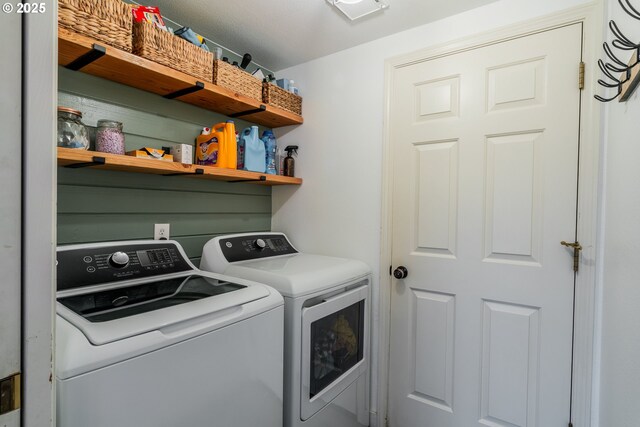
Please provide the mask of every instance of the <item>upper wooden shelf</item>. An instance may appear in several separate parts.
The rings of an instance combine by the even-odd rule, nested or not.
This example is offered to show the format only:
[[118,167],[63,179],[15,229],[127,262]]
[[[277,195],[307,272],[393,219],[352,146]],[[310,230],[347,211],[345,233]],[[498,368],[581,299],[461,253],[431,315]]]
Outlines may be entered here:
[[[254,123],[273,128],[284,126],[303,124],[302,116],[265,104],[209,82],[200,82],[196,78],[165,66],[104,44],[62,28],[58,28],[58,64],[66,67],[75,61],[77,65],[83,65],[79,70],[83,72],[163,96],[179,94],[175,99],[229,116],[235,116]],[[203,87],[195,92],[179,95],[180,91],[186,92],[195,87]],[[98,57],[84,65],[78,59],[84,57],[89,59]]]
[[186,164],[149,159],[84,150],[57,147],[57,153],[58,165],[71,168],[94,167],[104,170],[111,170],[152,174],[168,176],[185,175],[198,178],[232,182],[244,182],[270,186],[277,185],[299,185],[303,183],[301,178],[265,174],[240,170],[219,168],[206,166]]

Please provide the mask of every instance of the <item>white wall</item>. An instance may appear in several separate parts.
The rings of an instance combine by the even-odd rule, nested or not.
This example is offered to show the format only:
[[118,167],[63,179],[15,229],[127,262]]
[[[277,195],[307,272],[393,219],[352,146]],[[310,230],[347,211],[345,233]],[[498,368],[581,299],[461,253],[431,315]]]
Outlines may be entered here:
[[[602,273],[602,311],[600,393],[600,426],[637,426],[640,418],[640,278],[640,180],[640,95],[638,91],[625,103],[613,102],[606,104],[606,124],[604,170],[604,250],[604,267]],[[615,0],[608,0],[609,15],[632,41],[640,43],[640,22],[627,16]],[[620,58],[625,61],[631,56],[629,52],[620,54]],[[637,9],[639,5],[637,1],[630,1]],[[611,31],[606,32],[610,40]]]
[[[303,98],[304,126],[276,129],[279,145],[300,145],[300,154],[296,161],[296,174],[305,180],[300,188],[274,187],[272,229],[288,233],[299,250],[361,259],[370,265],[374,273],[374,321],[378,320],[378,296],[381,216],[383,119],[384,115],[384,67],[385,59],[508,25],[586,3],[584,0],[502,0],[495,3],[449,18],[403,32],[281,71],[278,76],[294,79],[300,88]],[[377,345],[377,330],[374,326],[373,347]],[[377,357],[371,369],[377,373]],[[377,390],[377,383],[374,377],[372,387]]]

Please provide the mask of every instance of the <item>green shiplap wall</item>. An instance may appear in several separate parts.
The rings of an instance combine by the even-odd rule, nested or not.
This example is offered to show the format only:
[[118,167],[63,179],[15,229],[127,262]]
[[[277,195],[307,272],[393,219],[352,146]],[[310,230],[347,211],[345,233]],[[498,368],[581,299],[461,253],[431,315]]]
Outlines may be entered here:
[[[58,245],[116,240],[152,239],[154,223],[170,223],[171,237],[183,245],[189,257],[198,265],[203,245],[212,237],[218,234],[255,231],[269,231],[271,222],[271,187],[240,183],[229,183],[178,176],[174,177],[110,171],[101,171],[97,168],[74,169],[58,168],[58,203],[57,228]],[[192,144],[202,127],[226,121],[227,117],[174,100],[167,100],[159,96],[78,72],[59,68],[59,82],[58,105],[82,110],[85,126],[94,127],[99,119],[111,119],[123,122],[127,151],[149,146],[158,148],[176,143]],[[240,130],[252,124],[235,119],[236,128]]]

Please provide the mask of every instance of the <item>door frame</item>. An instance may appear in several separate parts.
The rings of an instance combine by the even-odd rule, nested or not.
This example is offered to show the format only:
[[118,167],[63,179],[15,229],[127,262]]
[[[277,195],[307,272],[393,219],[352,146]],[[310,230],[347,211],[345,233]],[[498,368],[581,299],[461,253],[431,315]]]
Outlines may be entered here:
[[[3,185],[0,191],[0,229],[2,244],[0,248],[0,270],[3,276],[0,285],[0,324],[4,324],[0,329],[0,380],[22,372],[21,359],[21,262],[22,166],[18,158],[22,149],[21,102],[22,72],[22,16],[17,14],[8,14],[4,17],[3,26],[14,38],[13,43],[3,43],[0,47],[0,56],[3,60],[0,68],[3,77],[0,81],[0,90],[3,96],[0,100],[0,126],[3,131],[3,150],[0,154],[0,181]],[[0,426],[19,426],[21,415],[20,404],[16,410],[0,415]]]
[[[575,304],[572,397],[572,421],[576,426],[590,427],[592,422],[592,400],[594,377],[594,353],[596,306],[599,300],[596,296],[596,271],[601,260],[598,256],[596,244],[598,221],[601,143],[601,107],[593,98],[597,88],[597,54],[602,43],[603,2],[599,0],[591,3],[512,25],[385,60],[385,71],[383,141],[383,168],[382,173],[380,281],[380,344],[377,350],[379,359],[378,378],[378,426],[385,426],[388,410],[389,359],[391,292],[392,279],[389,274],[392,258],[393,152],[391,145],[390,122],[390,108],[394,76],[397,69],[436,58],[450,55],[576,23],[583,23],[583,45],[582,60],[587,64],[585,72],[585,85],[581,98],[578,200],[577,233],[583,248],[579,272],[576,276],[574,300]],[[578,64],[576,64],[576,85],[578,81]]]
[[22,50],[23,83],[22,92],[22,252],[22,409],[22,427],[55,426],[55,393],[54,350],[56,271],[55,263],[56,243],[56,213],[57,191],[56,147],[55,142],[57,119],[57,1],[45,0],[45,13],[23,15]]

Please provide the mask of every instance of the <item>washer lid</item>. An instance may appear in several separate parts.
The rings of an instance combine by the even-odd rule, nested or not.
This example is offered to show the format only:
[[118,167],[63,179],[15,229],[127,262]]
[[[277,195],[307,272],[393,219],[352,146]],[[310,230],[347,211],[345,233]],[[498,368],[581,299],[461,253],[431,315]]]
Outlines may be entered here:
[[170,275],[160,278],[132,281],[113,288],[102,288],[93,292],[75,293],[68,295],[59,295],[57,308],[58,314],[82,331],[89,341],[95,345],[101,345],[152,331],[158,331],[163,334],[175,336],[206,324],[211,331],[220,325],[244,319],[243,305],[262,299],[266,300],[264,310],[275,307],[273,299],[267,299],[274,291],[263,285],[240,279],[238,280],[211,273],[199,273],[193,274]]
[[334,287],[338,285],[369,274],[371,269],[363,262],[349,259],[317,255],[297,253],[297,254],[247,261],[232,263],[227,266],[224,273],[229,276],[238,277],[263,283],[273,287],[284,296],[291,297],[297,297]]

